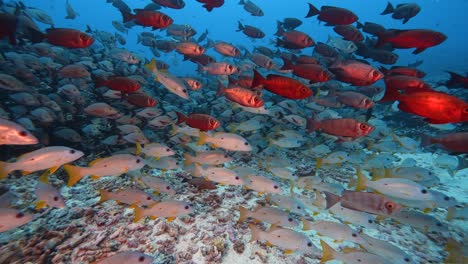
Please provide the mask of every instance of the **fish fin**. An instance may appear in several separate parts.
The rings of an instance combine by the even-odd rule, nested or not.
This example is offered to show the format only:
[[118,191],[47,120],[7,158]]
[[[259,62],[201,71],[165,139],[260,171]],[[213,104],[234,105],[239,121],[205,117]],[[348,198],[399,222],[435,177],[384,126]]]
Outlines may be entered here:
[[425,208],[424,210],[423,208],[423,213],[427,214],[428,213],[432,211],[432,208]]
[[424,51],[425,50],[427,49],[425,48],[418,48],[411,53],[415,54],[418,54]]
[[197,145],[202,145],[208,142],[209,141],[207,141],[209,137],[208,134],[201,131],[199,133],[199,139],[197,143]]
[[456,210],[454,206],[450,207],[447,210],[446,220],[448,221],[453,220],[456,214]]
[[176,217],[169,217],[168,216],[167,221],[170,222],[174,221]]
[[247,217],[248,219],[249,215],[250,211],[246,208],[242,206],[239,206],[238,210],[239,212],[239,217],[238,222],[243,222]]
[[275,245],[273,244],[268,241],[264,244],[269,247],[273,247]]
[[107,191],[103,189],[101,189],[99,190],[100,194],[100,198],[99,203],[105,202],[106,201],[110,199],[111,199],[111,195],[112,193]]
[[248,225],[251,232],[251,237],[249,241],[249,242],[256,241],[260,239],[261,230],[258,228],[253,224],[250,224]]
[[181,113],[177,111],[176,110],[177,120],[176,125],[178,125],[187,121],[188,119],[188,117]]
[[326,209],[328,209],[330,208],[337,203],[340,202],[341,197],[332,193],[325,191],[324,192],[326,200]]
[[185,159],[184,162],[184,166],[188,166],[193,163],[193,159],[194,157],[187,153],[183,153],[184,159]]
[[47,206],[47,203],[45,201],[39,200],[41,201],[37,201],[36,204],[35,209],[41,209]]
[[136,148],[135,153],[136,155],[140,155],[140,154],[142,151],[142,147],[140,143],[136,142]]
[[286,249],[285,252],[286,256],[287,255],[294,253],[295,251],[291,249]]
[[261,85],[263,85],[263,84],[265,80],[265,79],[259,72],[254,69],[253,72],[254,70],[254,76],[252,82],[251,88],[255,88]]
[[70,187],[72,186],[82,179],[84,176],[82,173],[82,168],[78,167],[79,166],[68,165],[64,165],[64,169],[67,173],[69,176],[67,186]]
[[43,183],[48,184],[49,182],[48,175],[49,177],[49,175],[48,171],[44,171],[46,172],[42,173],[38,180],[39,181]]
[[308,2],[309,10],[306,16],[304,17],[306,18],[314,16],[320,14],[320,11],[314,6],[310,3],[309,4]]
[[197,163],[194,163],[194,167],[192,175],[195,177],[201,177],[202,175],[202,166]]
[[50,175],[51,175],[55,173],[59,168],[61,166],[55,166],[53,167],[48,169],[49,176]]
[[323,159],[321,158],[317,158],[316,163],[316,169],[318,169],[322,167],[323,163]]
[[366,189],[367,187],[368,181],[365,175],[363,175],[362,170],[358,167],[356,167],[356,172],[358,180],[357,179],[356,189],[354,190],[359,191],[361,191]]
[[347,253],[362,252],[358,250],[358,249],[350,247],[345,247],[347,248],[343,248],[342,253]]
[[134,220],[133,222],[135,223],[142,219],[145,215],[144,214],[144,209],[140,207],[136,206],[132,209],[134,209]]
[[93,175],[91,177],[92,181],[93,179],[94,181],[99,179],[100,177],[101,176]]
[[306,231],[311,230],[310,223],[310,222],[302,218],[301,219],[301,220],[303,224],[303,230]]
[[160,160],[160,157],[153,157],[154,161],[156,161]]
[[380,15],[384,15],[393,13],[394,12],[394,8],[392,4],[389,1],[385,9]]
[[157,73],[157,63],[155,59],[153,58],[149,63],[144,65],[146,69],[150,71],[150,72],[154,72],[155,70]]
[[96,164],[98,162],[104,159],[102,158],[98,158],[94,160],[89,163],[88,166],[92,166]]
[[26,176],[34,172],[28,171],[21,171],[22,176]]
[[11,171],[10,169],[9,171],[8,165],[12,164],[10,163],[0,161],[0,179],[2,179],[6,178]]
[[306,118],[307,122],[306,123],[306,128],[308,133],[311,133],[319,129],[320,129],[320,122],[315,120],[313,115],[312,117]]
[[158,191],[154,191],[153,194],[154,195],[158,195],[160,193]]
[[337,253],[332,247],[322,240],[320,240],[320,243],[322,247],[322,258],[320,259],[320,263],[325,263],[336,258]]

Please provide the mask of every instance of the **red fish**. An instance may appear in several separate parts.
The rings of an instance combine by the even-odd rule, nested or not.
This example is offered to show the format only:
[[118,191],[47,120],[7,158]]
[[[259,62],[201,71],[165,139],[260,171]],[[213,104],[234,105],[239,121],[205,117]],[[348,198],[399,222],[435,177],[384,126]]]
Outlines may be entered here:
[[152,1],[162,6],[174,9],[181,9],[185,6],[185,2],[182,0],[154,0]]
[[65,28],[51,28],[46,30],[46,34],[42,34],[37,40],[39,41],[43,39],[47,39],[47,41],[51,44],[68,48],[84,48],[88,47],[93,44],[94,40],[93,38],[85,33],[78,30]]
[[158,102],[153,98],[143,93],[131,93],[127,95],[126,100],[131,104],[140,107],[152,107],[156,106]]
[[382,33],[378,34],[378,42],[376,47],[380,47],[386,43],[390,43],[394,48],[402,49],[417,48],[413,52],[413,54],[418,54],[422,52],[426,49],[440,44],[448,38],[444,34],[436,31],[420,29],[406,30],[388,29]]
[[301,55],[297,57],[295,56],[293,56],[294,60],[296,64],[319,64],[319,62],[317,58],[310,56],[305,55]]
[[403,75],[395,75],[393,76],[389,76],[385,77],[384,81],[386,86],[386,91],[384,97],[379,101],[382,102],[393,101],[398,100],[400,94],[399,92],[409,93],[413,92],[424,91],[432,91],[432,87],[421,79],[415,77]]
[[204,3],[203,7],[209,12],[210,12],[215,8],[221,7],[224,3],[224,0],[197,0],[197,2]]
[[440,124],[451,123],[468,122],[468,103],[454,96],[439,92],[433,91],[424,91],[420,92],[414,92],[406,94],[397,94],[397,100],[399,101],[398,108],[402,111],[424,117],[426,122],[433,124]]
[[358,61],[350,60],[342,61],[337,59],[329,68],[330,71],[335,74],[337,79],[340,81],[352,84],[356,86],[366,86],[370,85],[374,83],[383,77],[382,73],[370,65]]
[[239,86],[244,88],[248,88],[252,87],[252,83],[253,79],[251,76],[243,76],[245,75],[240,76],[236,79],[230,75],[228,76],[229,80],[229,87],[234,86]]
[[114,76],[107,79],[102,79],[98,78],[96,81],[96,88],[100,87],[105,86],[113,90],[120,91],[123,93],[121,94],[126,94],[134,92],[140,89],[141,85],[136,81],[126,77]]
[[17,27],[17,18],[13,15],[6,13],[4,13],[0,14],[0,39],[2,39],[8,36],[10,44],[15,45],[16,45],[16,39],[15,35]]
[[450,78],[445,85],[450,88],[468,88],[468,77],[463,76],[454,72],[447,71],[450,75]]
[[468,153],[468,132],[459,132],[457,133],[452,133],[439,137],[430,137],[425,135],[423,136],[421,146],[428,146],[434,144],[440,145],[445,149],[453,153]]
[[415,16],[419,13],[421,9],[419,5],[415,3],[399,4],[395,9],[393,6],[390,2],[387,5],[386,9],[381,13],[381,15],[392,14],[392,18],[397,19],[403,19],[403,24],[408,23],[409,19]]
[[223,95],[230,100],[240,105],[248,107],[257,108],[263,106],[264,102],[257,92],[247,89],[241,87],[237,87],[227,88],[223,86],[221,82],[219,82],[218,91],[216,95],[218,96]]
[[236,30],[237,32],[241,31],[246,35],[249,37],[253,38],[257,38],[260,39],[265,37],[265,33],[261,30],[259,28],[247,25],[244,25],[240,22],[238,22],[238,30]]
[[[212,56],[204,54],[198,56],[184,55],[184,59],[182,60],[189,60],[197,64],[200,64],[205,66],[216,61]],[[159,67],[158,68],[159,70]]]
[[276,46],[280,46],[289,49],[301,49],[309,47],[315,45],[315,43],[313,39],[305,33],[300,31],[293,30],[287,31],[286,32],[280,27],[279,26],[278,30],[275,35],[278,36],[282,36],[282,39],[278,37],[277,41]]
[[334,31],[338,34],[342,36],[345,40],[351,41],[358,42],[362,41],[364,39],[363,35],[360,30],[355,27],[351,25],[339,25],[334,27]]
[[294,79],[288,77],[272,74],[268,75],[266,79],[255,70],[254,71],[254,77],[252,83],[252,88],[262,85],[267,90],[273,93],[289,99],[304,99],[312,96],[312,91],[306,86],[302,83]]
[[284,65],[280,70],[286,70],[293,69],[293,74],[299,77],[309,80],[309,83],[313,83],[324,82],[330,80],[332,74],[327,70],[318,64],[302,64],[294,65],[287,59],[283,58]]
[[399,204],[385,197],[384,195],[366,192],[356,192],[345,190],[340,198],[340,196],[325,191],[326,199],[327,203],[326,207],[327,209],[331,207],[336,203],[341,202],[341,206],[349,209],[356,210],[378,215],[394,215],[398,214],[403,207]]
[[338,7],[328,6],[322,6],[320,11],[316,7],[309,3],[309,11],[306,18],[318,15],[318,20],[325,22],[327,26],[334,25],[349,25],[357,21],[358,17],[350,10]]
[[356,139],[356,138],[366,136],[374,130],[374,127],[366,123],[361,122],[357,120],[348,118],[330,119],[318,121],[313,118],[307,118],[307,129],[309,133],[311,133],[317,130],[321,130],[325,133],[339,137],[341,141],[348,141]]
[[135,14],[130,13],[122,12],[124,23],[131,21],[133,21],[137,24],[146,27],[152,27],[153,30],[159,29],[167,27],[173,23],[173,19],[167,15],[161,12],[151,10],[143,9],[135,9]]
[[205,114],[199,114],[193,113],[187,116],[179,112],[176,112],[178,118],[177,123],[177,124],[184,123],[184,122],[189,126],[193,128],[196,128],[206,132],[206,131],[213,130],[219,127],[221,123],[216,119],[215,118]]
[[402,75],[411,76],[419,78],[423,78],[427,74],[415,68],[400,66],[394,66],[390,69],[387,69],[383,67],[380,67],[379,70],[383,73],[388,76],[391,75]]

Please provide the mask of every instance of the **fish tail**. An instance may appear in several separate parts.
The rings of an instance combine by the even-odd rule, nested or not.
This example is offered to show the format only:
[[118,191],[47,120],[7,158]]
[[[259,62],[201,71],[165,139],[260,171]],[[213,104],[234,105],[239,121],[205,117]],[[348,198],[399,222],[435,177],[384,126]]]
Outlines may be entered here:
[[197,145],[202,145],[208,142],[209,137],[207,133],[204,133],[200,131],[199,134],[199,139],[197,143]]
[[2,179],[6,178],[11,171],[11,168],[10,170],[9,165],[12,163],[2,162],[0,160],[0,179]]
[[446,72],[450,74],[450,79],[448,80],[446,85],[448,86],[462,82],[463,82],[464,77],[461,75],[454,72],[448,71]]
[[379,69],[384,75],[387,75],[389,71],[388,69],[383,66],[380,66]]
[[69,187],[73,186],[75,184],[83,178],[84,176],[82,173],[82,168],[77,166],[69,165],[64,165],[63,167],[69,176],[69,179],[67,185]]
[[322,257],[320,261],[320,263],[326,263],[326,262],[331,260],[336,259],[337,252],[329,245],[325,242],[322,240],[320,240],[320,243],[322,247]]
[[244,0],[240,0],[239,3],[239,5],[245,5],[245,1]]
[[314,116],[307,118],[306,127],[308,133],[311,133],[319,129],[320,127],[320,122],[315,120]]
[[187,116],[185,116],[185,115],[181,113],[176,111],[177,119],[176,125],[178,125],[178,124],[186,122],[187,118]]
[[357,178],[358,178],[356,185],[356,191],[361,191],[366,189],[367,185],[367,177],[362,174],[362,170],[358,167],[356,169]]
[[99,203],[101,203],[111,199],[111,195],[112,193],[107,191],[103,189],[101,189],[99,190],[100,194],[100,198]]
[[146,69],[150,71],[150,72],[154,72],[157,71],[157,63],[155,59],[153,58],[150,62],[144,65]]
[[239,209],[239,217],[238,222],[242,222],[247,218],[250,216],[250,211],[246,208],[242,206],[239,206],[238,211]]
[[395,101],[400,99],[400,94],[396,88],[387,86],[385,90],[384,96],[380,99],[380,103],[381,102]]
[[238,30],[235,31],[238,31],[236,32],[243,31],[245,28],[241,22],[239,20],[238,23]]
[[433,138],[427,135],[423,134],[422,133],[421,140],[421,147],[425,147],[431,145],[435,143]]
[[187,153],[184,153],[183,155],[185,160],[184,162],[184,166],[187,166],[193,163],[193,159],[194,157]]
[[311,230],[311,227],[310,222],[302,218],[301,219],[301,220],[303,224],[303,230],[306,231]]
[[136,148],[135,153],[136,155],[140,155],[142,152],[142,145],[140,143],[136,142]]
[[280,70],[289,70],[293,68],[293,64],[292,63],[289,59],[282,57],[283,63],[283,65]]
[[192,175],[195,177],[201,177],[202,175],[202,167],[200,165],[196,164],[194,164],[194,169]]
[[255,88],[261,85],[262,85],[265,80],[263,76],[257,71],[254,68],[253,72],[254,70],[254,75],[251,88]]
[[324,191],[326,202],[326,208],[327,210],[337,203],[340,202],[341,197],[332,193],[325,191]]
[[218,89],[216,95],[217,96],[221,96],[225,94],[226,87],[224,87],[222,83],[218,80]]
[[99,77],[96,77],[95,80],[95,88],[97,88],[102,87],[107,85],[107,80],[103,78]]
[[[44,40],[45,38],[45,34],[42,32],[38,30],[31,28],[30,27],[29,32],[31,36],[31,42],[34,43],[38,43]],[[16,44],[16,38],[14,41],[15,43],[11,43],[11,44]],[[11,35],[10,37],[10,42],[11,42]],[[14,36],[12,37],[14,38]]]
[[365,27],[364,26],[364,25],[358,21],[357,22],[356,28],[360,29]]
[[321,158],[317,158],[316,163],[316,169],[318,169],[322,167],[323,163],[323,159]]
[[131,207],[134,209],[134,223],[138,222],[140,220],[145,216],[144,213],[144,209],[140,207],[136,206]]
[[393,6],[389,1],[385,9],[380,15],[384,15],[389,14],[394,12],[394,10]]
[[251,238],[249,242],[251,242],[255,241],[260,240],[260,238],[261,230],[258,228],[253,224],[249,224],[249,228],[251,232]]
[[320,12],[315,6],[310,3],[308,3],[309,9],[309,10],[306,16],[304,17],[306,18],[314,16],[320,14]]
[[281,22],[278,21],[277,26],[277,30],[274,35],[277,36],[282,36],[285,32],[283,27],[282,26]]
[[449,221],[453,219],[454,219],[456,212],[455,208],[456,207],[452,206],[448,208],[447,211],[446,220]]
[[123,11],[125,10],[120,10],[123,18],[123,22],[125,23],[130,21],[134,19],[134,18],[137,17],[129,12]]

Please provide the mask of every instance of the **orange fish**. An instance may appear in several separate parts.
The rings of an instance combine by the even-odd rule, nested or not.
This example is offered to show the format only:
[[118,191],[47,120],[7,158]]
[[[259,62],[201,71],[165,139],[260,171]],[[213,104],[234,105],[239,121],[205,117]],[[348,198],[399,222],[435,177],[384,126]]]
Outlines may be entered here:
[[88,47],[94,43],[94,39],[90,36],[85,33],[78,30],[65,28],[51,28],[46,30],[46,34],[41,35],[40,40],[45,39],[50,43],[54,45],[69,48],[84,48]]
[[247,89],[240,87],[235,87],[227,88],[223,86],[221,82],[219,82],[219,88],[217,94],[217,96],[223,95],[230,100],[240,105],[248,107],[257,108],[263,106],[264,102],[257,92]]
[[306,86],[302,83],[294,79],[288,77],[272,74],[268,75],[266,79],[255,70],[254,71],[254,78],[252,84],[252,88],[259,87],[257,86],[263,85],[264,88],[269,91],[276,94],[289,99],[304,99],[312,96],[312,91]]

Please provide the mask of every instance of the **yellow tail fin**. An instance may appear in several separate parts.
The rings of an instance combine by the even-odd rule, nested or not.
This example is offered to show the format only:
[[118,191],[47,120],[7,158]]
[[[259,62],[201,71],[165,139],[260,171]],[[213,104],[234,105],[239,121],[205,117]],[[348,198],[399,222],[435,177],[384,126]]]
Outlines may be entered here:
[[134,223],[138,222],[140,220],[144,217],[145,217],[144,213],[144,209],[140,207],[136,206],[134,208]]
[[193,158],[195,158],[187,153],[184,153],[183,155],[185,160],[184,162],[184,166],[187,166],[193,163]]
[[99,190],[100,194],[100,198],[99,203],[105,202],[106,201],[112,199],[111,196],[112,193],[102,189]]
[[0,179],[2,179],[6,178],[11,171],[12,170],[10,170],[8,165],[12,164],[10,163],[4,162],[0,162]]
[[357,178],[358,178],[356,186],[356,191],[361,191],[366,189],[367,187],[367,181],[368,181],[365,175],[363,175],[361,169],[357,167],[356,170]]
[[84,177],[84,176],[82,173],[82,168],[77,166],[69,165],[64,165],[63,167],[69,176],[69,178],[67,186],[70,187],[74,185]]
[[202,145],[208,142],[209,141],[207,141],[209,137],[207,136],[209,135],[200,131],[199,134],[199,139],[197,143],[197,145]]
[[136,142],[136,149],[135,153],[136,155],[140,155],[142,151],[142,147],[140,143]]
[[316,169],[317,169],[321,168],[323,161],[323,159],[321,158],[317,158],[316,165]]
[[260,239],[260,235],[262,231],[253,224],[249,224],[249,228],[251,232],[251,238],[249,242],[256,241]]
[[238,208],[240,216],[239,217],[238,222],[243,222],[247,217],[248,219],[249,215],[250,211],[246,208],[242,206],[238,206],[240,207]]
[[322,257],[320,261],[320,263],[325,263],[336,258],[336,254],[337,252],[330,246],[325,242],[322,240],[320,240],[320,241],[322,248]]

